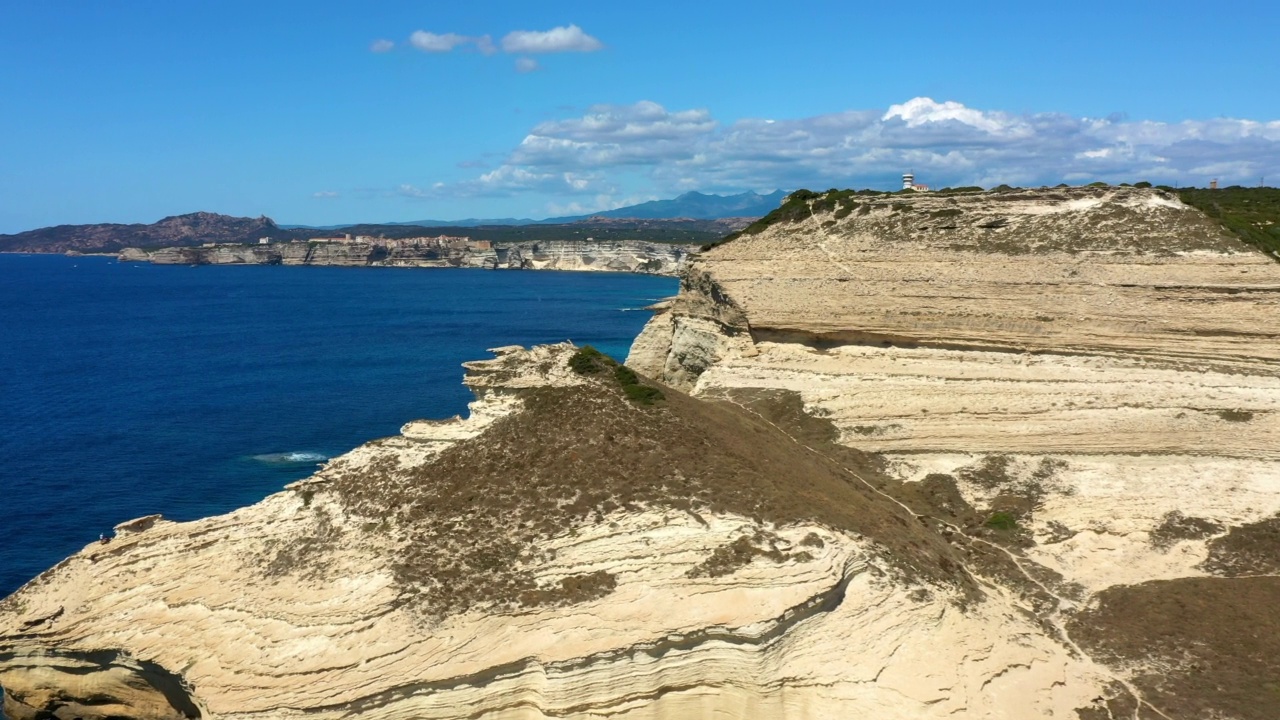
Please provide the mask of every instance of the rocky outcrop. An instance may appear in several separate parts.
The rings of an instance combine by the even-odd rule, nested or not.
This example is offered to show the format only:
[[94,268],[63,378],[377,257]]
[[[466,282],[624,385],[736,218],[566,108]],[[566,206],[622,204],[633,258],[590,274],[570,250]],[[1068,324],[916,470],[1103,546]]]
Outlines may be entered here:
[[[1018,564],[1063,598],[1064,631],[1082,651],[1113,664],[1154,717],[1267,717],[1273,700],[1262,690],[1256,649],[1237,653],[1226,638],[1255,637],[1235,605],[1203,609],[1194,633],[1153,608],[1220,593],[1224,582],[1251,596],[1280,602],[1267,571],[1226,580],[1215,550],[1228,535],[1266,526],[1280,515],[1280,330],[1280,266],[1169,194],[1134,188],[1067,188],[966,194],[822,195],[793,204],[732,240],[692,259],[679,297],[660,309],[633,346],[629,365],[704,397],[750,398],[780,392],[796,394],[810,420],[824,422],[837,444],[877,453],[901,498],[914,511],[1014,547]],[[1245,553],[1280,552],[1280,543],[1258,530]],[[1132,697],[1107,709],[1116,716],[1138,712]],[[1138,640],[1154,626],[1163,634],[1159,650]],[[1162,593],[1160,604],[1137,602]],[[708,322],[718,314],[734,322]]]
[[497,349],[497,359],[469,364],[467,382],[477,393],[468,419],[409,422],[401,435],[363,445],[278,495],[227,515],[181,524],[150,517],[122,524],[113,541],[88,547],[0,603],[0,677],[9,718],[347,717],[416,718],[759,717],[836,718],[873,709],[882,718],[1064,716],[1112,693],[1116,674],[1063,644],[1010,591],[966,569],[965,552],[879,488],[887,479],[855,454],[832,458],[817,442],[781,429],[789,404],[696,401],[672,389],[653,406],[629,401],[608,369],[584,375],[571,369],[572,345]]
[[568,345],[495,349],[496,358],[466,364],[475,398],[467,418],[409,421],[397,436],[367,443],[260,503],[223,516],[182,524],[151,516],[120,524],[112,541],[90,545],[0,603],[0,680],[10,718],[435,718],[758,718],[1273,718],[1275,677],[1280,676],[1280,623],[1267,610],[1280,600],[1280,459],[1275,452],[1280,385],[1274,370],[1280,266],[1241,245],[1201,215],[1155,190],[1088,188],[949,196],[809,196],[687,264],[678,297],[664,303],[634,345],[630,363],[659,384]]
[[129,248],[119,254],[120,261],[147,261],[159,264],[213,265],[242,264],[404,267],[463,267],[493,269],[542,269],[588,271],[609,271],[675,275],[687,256],[698,246],[634,241],[544,241],[519,243],[459,242],[445,245],[393,239],[389,240],[313,242],[302,241],[254,245],[235,244],[204,247],[173,247],[152,251]]

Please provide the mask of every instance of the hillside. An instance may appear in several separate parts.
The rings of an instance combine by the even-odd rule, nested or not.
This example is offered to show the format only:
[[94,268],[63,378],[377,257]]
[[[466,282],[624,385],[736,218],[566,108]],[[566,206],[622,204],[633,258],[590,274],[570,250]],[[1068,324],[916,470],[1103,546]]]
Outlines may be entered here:
[[1267,187],[1251,188],[1233,186],[1219,189],[1183,189],[1176,192],[1182,201],[1203,211],[1242,239],[1280,258],[1280,189]]
[[167,217],[152,224],[115,224],[61,225],[9,235],[0,235],[0,252],[113,252],[128,247],[187,246],[210,242],[243,243],[253,242],[264,236],[280,237],[289,235],[268,218],[242,218],[203,212]]

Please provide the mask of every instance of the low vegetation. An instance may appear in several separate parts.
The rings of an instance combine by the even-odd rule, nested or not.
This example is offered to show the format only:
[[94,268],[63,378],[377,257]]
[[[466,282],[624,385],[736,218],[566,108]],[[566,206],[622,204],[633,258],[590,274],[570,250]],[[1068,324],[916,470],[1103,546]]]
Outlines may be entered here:
[[1280,188],[1263,187],[1253,188],[1232,186],[1219,189],[1205,189],[1193,188],[1174,191],[1183,202],[1199,209],[1222,224],[1228,230],[1246,242],[1280,258]]
[[569,367],[575,372],[581,375],[594,375],[602,373],[612,368],[613,376],[627,398],[641,405],[651,405],[664,398],[663,393],[657,388],[644,384],[636,373],[624,365],[618,363],[588,344],[576,351],[569,361]]
[[1005,511],[998,511],[991,514],[984,524],[986,527],[1005,532],[1012,531],[1018,528],[1017,518],[1013,513]]
[[[554,557],[555,539],[607,520],[612,513],[645,509],[683,513],[731,513],[756,520],[759,535],[749,530],[744,541],[707,554],[701,565],[709,577],[760,559],[805,562],[823,542],[816,535],[790,547],[775,538],[767,526],[814,522],[862,536],[878,544],[905,576],[968,585],[950,546],[894,504],[851,478],[842,465],[859,467],[856,450],[840,449],[840,464],[807,449],[765,421],[731,404],[697,400],[670,390],[662,402],[641,412],[620,388],[629,377],[599,351],[584,348],[575,353],[572,368],[598,380],[581,386],[533,388],[519,391],[525,409],[495,422],[479,437],[458,442],[424,465],[403,468],[394,452],[360,467],[326,473],[329,482],[318,488],[310,512],[339,507],[345,520],[331,542],[336,548],[371,542],[387,558],[402,602],[427,622],[482,607],[491,612],[520,612],[532,606],[568,604],[601,597],[612,591],[616,580],[604,572],[543,578],[538,571]],[[325,549],[308,547],[303,555],[280,558],[290,575],[308,576],[300,566],[330,563]],[[369,522],[386,522],[385,530],[360,532]],[[764,405],[755,407],[769,418],[782,419]],[[802,412],[798,399],[786,412]]]
[[1202,539],[1221,532],[1224,528],[1221,524],[1207,519],[1185,515],[1178,511],[1171,511],[1164,516],[1160,524],[1149,533],[1149,541],[1152,546],[1161,551],[1166,551],[1179,542],[1186,540]]
[[757,557],[762,557],[777,563],[792,560],[803,562],[811,561],[814,557],[808,552],[789,553],[777,548],[781,538],[774,533],[758,530],[751,536],[744,535],[716,549],[706,560],[689,570],[686,574],[689,578],[727,576],[748,565]]

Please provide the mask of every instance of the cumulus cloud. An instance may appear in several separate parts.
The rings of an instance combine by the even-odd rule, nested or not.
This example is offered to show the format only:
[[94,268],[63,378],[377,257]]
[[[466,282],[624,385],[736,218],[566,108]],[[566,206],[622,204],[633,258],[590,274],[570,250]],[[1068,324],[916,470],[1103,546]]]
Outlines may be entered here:
[[1223,183],[1252,183],[1261,175],[1280,176],[1280,122],[1222,118],[1173,122],[1128,119],[1120,114],[1097,119],[1057,113],[1018,113],[972,108],[955,101],[938,102],[922,96],[884,109],[854,110],[794,119],[746,118],[722,124],[706,109],[670,110],[654,102],[594,106],[578,116],[536,124],[500,166],[478,178],[444,188],[444,192],[497,195],[536,192],[552,194],[613,194],[612,186],[665,195],[690,189],[723,190],[813,187],[891,187],[902,171],[914,170],[918,180],[934,185],[1054,184],[1106,180],[1204,185],[1215,176]]
[[417,30],[411,35],[409,41],[411,45],[424,52],[441,53],[449,52],[461,45],[474,40],[466,36],[453,33],[438,34],[421,30]]
[[[592,52],[604,48],[603,44],[576,25],[572,24],[543,31],[515,30],[506,35],[496,44],[490,34],[472,36],[449,32],[440,34],[419,29],[411,34],[408,41],[409,45],[426,53],[448,53],[467,45],[473,46],[474,50],[485,56],[490,56],[500,52],[522,55],[570,52]],[[520,57],[515,62],[516,72],[529,73],[542,68],[537,61],[528,57]],[[394,41],[379,38],[371,43],[370,50],[376,53],[390,52],[396,46]]]
[[671,109],[647,100],[628,105],[598,105],[561,119],[540,122],[491,169],[475,164],[476,177],[456,182],[401,186],[396,192],[405,197],[428,198],[542,196],[560,215],[596,211],[629,197],[667,197],[689,190],[722,191],[842,187],[894,188],[902,172],[913,170],[918,180],[934,186],[1079,184],[1097,180],[1204,185],[1215,177],[1223,184],[1252,184],[1261,176],[1280,177],[1280,122],[1225,118],[1163,122],[1114,116],[1094,118],[1055,113],[1018,113],[972,108],[957,102],[917,98],[883,109],[854,110],[800,118],[747,118],[721,123],[707,109]]
[[[552,53],[592,53],[603,48],[604,44],[573,24],[569,26],[555,27],[546,31],[533,31],[525,28],[510,32],[496,45],[491,35],[472,36],[454,32],[435,33],[420,29],[408,37],[408,44],[425,53],[451,53],[463,46],[471,46],[482,55],[494,55],[500,52],[518,55],[526,55]],[[526,56],[516,59],[516,73],[529,73],[542,69],[538,61]],[[374,53],[389,53],[396,48],[396,42],[388,40],[376,40],[368,47]]]
[[523,54],[570,52],[592,52],[604,48],[603,44],[597,39],[589,35],[575,24],[561,27],[556,27],[546,31],[535,31],[519,30],[508,33],[501,41],[502,48],[506,53]]

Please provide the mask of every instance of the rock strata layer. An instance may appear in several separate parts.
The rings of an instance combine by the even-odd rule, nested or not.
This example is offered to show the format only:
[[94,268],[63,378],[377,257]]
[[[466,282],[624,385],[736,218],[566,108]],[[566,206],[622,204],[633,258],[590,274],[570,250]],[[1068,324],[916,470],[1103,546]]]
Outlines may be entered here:
[[574,347],[500,348],[494,360],[468,364],[468,383],[478,395],[467,419],[409,422],[401,435],[363,445],[280,494],[234,513],[185,524],[150,517],[122,524],[111,543],[90,545],[0,604],[0,678],[9,718],[74,717],[406,717],[843,717],[856,707],[899,718],[1061,714],[1087,705],[1112,682],[1112,673],[1049,637],[1009,592],[966,571],[956,548],[875,487],[884,479],[854,456],[833,459],[806,446],[754,409],[689,398],[672,389],[653,406],[627,400],[608,369],[584,376],[570,369]]
[[226,515],[183,524],[152,516],[120,524],[112,542],[88,546],[0,603],[0,680],[10,718],[520,718],[1227,718],[1274,719],[1280,624],[1265,610],[1280,599],[1280,458],[1276,457],[1278,265],[1240,245],[1203,216],[1155,190],[1091,188],[963,195],[819,196],[788,204],[749,233],[694,257],[683,270],[680,296],[663,304],[633,346],[629,364],[652,381],[570,345],[496,349],[494,359],[466,364],[475,399],[466,419],[409,421],[397,436],[367,443],[260,503]]
[[[1206,607],[1199,627],[1147,612],[1135,598],[1161,596],[1161,607],[1233,587],[1276,603],[1273,568],[1226,580],[1223,568],[1260,565],[1248,558],[1280,550],[1276,537],[1260,529],[1280,518],[1280,266],[1165,192],[1132,188],[1067,188],[1041,191],[863,196],[830,193],[799,204],[694,259],[683,276],[681,295],[658,312],[631,348],[630,366],[701,396],[744,399],[781,391],[797,395],[807,416],[828,426],[833,443],[876,453],[897,485],[886,487],[918,513],[961,526],[967,535],[997,539],[1012,549],[1021,567],[1061,598],[1056,611],[1075,647],[1116,667],[1128,687],[1099,717],[1271,717],[1275,698],[1264,689],[1276,662],[1249,660],[1260,650],[1234,652],[1227,639],[1250,633],[1237,609]],[[1154,623],[1164,635],[1159,646],[1138,641]]]

